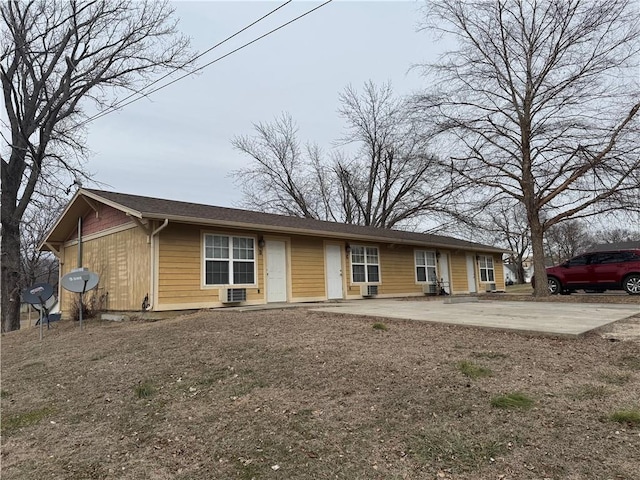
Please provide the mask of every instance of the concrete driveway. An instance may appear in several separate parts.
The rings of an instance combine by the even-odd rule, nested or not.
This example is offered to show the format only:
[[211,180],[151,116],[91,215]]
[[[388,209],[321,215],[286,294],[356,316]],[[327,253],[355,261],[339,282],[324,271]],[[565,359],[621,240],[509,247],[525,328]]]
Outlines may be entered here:
[[576,336],[611,323],[640,313],[640,305],[523,302],[507,301],[469,301],[453,298],[441,301],[414,301],[387,299],[375,299],[352,301],[330,306],[312,309],[317,311],[390,318],[406,319],[442,323],[483,327],[558,335]]

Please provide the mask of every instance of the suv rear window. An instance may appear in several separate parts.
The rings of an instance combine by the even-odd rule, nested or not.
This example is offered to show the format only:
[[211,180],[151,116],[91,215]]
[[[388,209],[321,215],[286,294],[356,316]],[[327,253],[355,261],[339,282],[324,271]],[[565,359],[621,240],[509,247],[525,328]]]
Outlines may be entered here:
[[591,261],[591,264],[604,264],[619,263],[629,261],[629,258],[627,254],[632,252],[602,252],[594,255]]

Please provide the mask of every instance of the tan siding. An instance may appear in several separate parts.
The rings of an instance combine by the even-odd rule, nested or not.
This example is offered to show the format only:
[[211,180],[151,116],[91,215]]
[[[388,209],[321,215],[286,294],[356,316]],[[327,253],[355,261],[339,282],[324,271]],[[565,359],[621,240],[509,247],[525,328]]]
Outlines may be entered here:
[[407,246],[395,246],[391,248],[383,244],[379,249],[381,268],[381,283],[378,289],[379,294],[395,294],[400,295],[405,294],[422,292],[422,287],[416,283],[415,274],[414,248]]
[[451,290],[453,294],[467,292],[469,291],[466,258],[465,252],[452,252],[450,255],[451,283]]
[[[230,235],[251,236],[257,238],[257,233],[225,229],[223,230],[176,224],[171,224],[159,234],[158,301],[159,305],[170,304],[185,304],[208,303],[213,304],[219,301],[219,287],[203,286],[203,268],[202,234],[207,233],[216,233]],[[247,288],[247,301],[264,300],[264,294],[262,277],[263,267],[263,257],[256,245],[257,278],[258,282],[257,287]]]
[[320,238],[293,236],[290,241],[291,275],[291,293],[293,298],[300,297],[326,297],[324,255],[324,241]]
[[495,273],[495,278],[496,288],[499,290],[505,290],[504,271],[503,261],[501,255],[494,255],[493,257]]
[[[135,310],[140,309],[142,302],[150,287],[150,265],[149,261],[150,249],[146,235],[137,226],[126,230],[83,242],[83,266],[99,275],[100,281],[96,290],[87,295],[87,301],[93,296],[101,300],[103,310]],[[65,262],[61,273],[65,274],[77,267],[77,245],[71,245],[64,249]],[[62,308],[67,311],[77,296],[63,290],[62,299]]]

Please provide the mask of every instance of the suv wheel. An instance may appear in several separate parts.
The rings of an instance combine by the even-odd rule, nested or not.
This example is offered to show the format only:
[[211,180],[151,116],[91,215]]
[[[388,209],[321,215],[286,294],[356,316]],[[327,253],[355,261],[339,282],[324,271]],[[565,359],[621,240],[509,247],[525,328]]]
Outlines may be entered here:
[[636,295],[640,294],[640,274],[631,274],[624,279],[623,284],[624,289],[628,294],[632,295]]
[[550,294],[554,295],[557,294],[561,293],[562,289],[562,287],[558,279],[554,277],[548,277],[548,287]]

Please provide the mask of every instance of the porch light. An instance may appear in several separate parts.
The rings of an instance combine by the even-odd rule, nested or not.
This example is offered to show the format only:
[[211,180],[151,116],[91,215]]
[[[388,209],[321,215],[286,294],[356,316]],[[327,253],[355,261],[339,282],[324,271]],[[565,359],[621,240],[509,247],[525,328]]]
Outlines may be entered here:
[[347,241],[345,244],[345,251],[347,255],[349,255],[351,251],[351,247],[349,243]]

